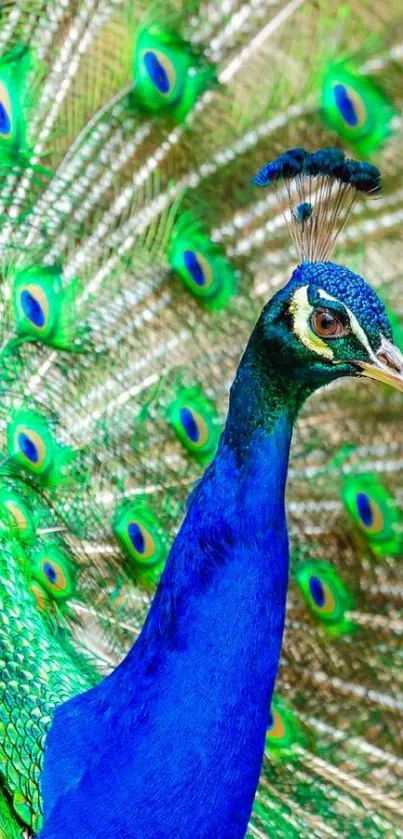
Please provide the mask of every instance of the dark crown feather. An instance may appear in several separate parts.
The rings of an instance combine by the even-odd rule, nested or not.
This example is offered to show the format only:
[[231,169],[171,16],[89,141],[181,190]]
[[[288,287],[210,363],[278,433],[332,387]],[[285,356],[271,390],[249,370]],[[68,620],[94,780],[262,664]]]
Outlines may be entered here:
[[294,148],[285,152],[273,161],[266,163],[252,179],[252,183],[260,187],[266,187],[275,184],[277,198],[301,261],[324,261],[328,259],[333,249],[337,237],[344,226],[357,200],[362,193],[371,196],[379,193],[381,186],[380,172],[374,165],[346,158],[345,152],[337,148],[325,148],[311,153],[302,148]]

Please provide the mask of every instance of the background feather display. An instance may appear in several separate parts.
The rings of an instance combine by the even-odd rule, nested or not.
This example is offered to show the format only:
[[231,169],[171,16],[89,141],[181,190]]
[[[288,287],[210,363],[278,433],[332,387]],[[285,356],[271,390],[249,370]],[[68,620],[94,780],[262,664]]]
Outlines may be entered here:
[[[403,37],[400,2],[306,0],[185,0],[170,4],[111,0],[21,0],[3,3],[0,15],[0,520],[0,770],[1,774],[0,835],[12,839],[38,832],[41,813],[39,783],[43,742],[54,706],[96,682],[122,659],[140,630],[188,496],[214,454],[225,417],[229,387],[245,343],[263,304],[288,278],[296,259],[281,208],[272,192],[261,192],[250,182],[255,171],[289,147],[337,146],[382,168],[382,195],[355,205],[350,223],[337,238],[336,259],[365,275],[383,298],[395,329],[395,341],[403,349],[402,273],[403,169],[402,145]],[[402,576],[403,517],[401,395],[376,384],[349,381],[313,396],[303,410],[295,430],[287,492],[291,558],[286,634],[267,738],[266,756],[248,836],[308,839],[402,837]]]

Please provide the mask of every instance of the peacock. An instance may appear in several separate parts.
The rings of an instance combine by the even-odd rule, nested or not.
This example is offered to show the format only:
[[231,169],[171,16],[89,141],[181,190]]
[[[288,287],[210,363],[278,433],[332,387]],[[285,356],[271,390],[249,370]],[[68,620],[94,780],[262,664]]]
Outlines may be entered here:
[[251,839],[402,838],[401,671],[402,438],[403,336],[401,321],[401,116],[403,95],[400,5],[312,0],[179,0],[152,4],[120,0],[9,0],[0,11],[0,50],[1,469],[0,480],[0,835],[6,839],[143,839]]

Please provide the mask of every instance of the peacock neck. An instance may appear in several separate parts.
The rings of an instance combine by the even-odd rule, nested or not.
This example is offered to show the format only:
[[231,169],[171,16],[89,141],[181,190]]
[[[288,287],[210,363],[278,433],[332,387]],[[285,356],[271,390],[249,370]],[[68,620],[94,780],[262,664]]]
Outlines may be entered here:
[[[271,442],[272,446],[278,445],[284,449],[281,439],[288,445],[287,452],[290,444],[293,425],[299,410],[307,395],[305,386],[289,379],[278,366],[275,353],[271,357],[259,342],[257,329],[251,337],[246,351],[240,363],[230,394],[228,417],[220,447],[227,447],[236,452],[240,466],[254,458],[259,459],[260,453],[252,443],[254,440]],[[285,463],[287,469],[288,456]]]
[[[284,495],[293,422],[301,400],[257,352],[246,351],[231,391],[228,419],[216,456],[191,498],[184,521],[174,543],[142,633],[123,663],[94,690],[59,708],[47,743],[48,755],[63,737],[69,754],[68,774],[80,777],[82,752],[91,751],[100,777],[125,777],[125,795],[130,794],[130,825],[138,839],[149,836],[207,839],[244,839],[260,772],[270,707],[283,636],[288,575],[288,545],[284,504]],[[52,773],[51,787],[66,785],[64,764],[59,777]],[[147,825],[147,834],[137,830],[137,816],[139,825]],[[142,786],[149,791],[147,800],[141,795]],[[156,782],[148,783],[154,771]]]
[[[213,583],[214,569],[237,562],[240,549],[249,543],[261,546],[261,551],[253,551],[253,562],[264,577],[267,573],[268,561],[267,544],[281,538],[282,555],[286,566],[287,552],[284,547],[285,520],[284,499],[290,446],[294,421],[306,394],[282,376],[274,361],[262,356],[252,337],[231,387],[228,417],[215,458],[191,496],[186,516],[174,544],[144,631],[144,639],[152,640],[156,621],[161,635],[172,633],[174,622],[179,633],[181,620],[178,598],[183,597],[186,602],[207,594],[209,579]],[[244,563],[244,575],[251,574],[251,555]]]

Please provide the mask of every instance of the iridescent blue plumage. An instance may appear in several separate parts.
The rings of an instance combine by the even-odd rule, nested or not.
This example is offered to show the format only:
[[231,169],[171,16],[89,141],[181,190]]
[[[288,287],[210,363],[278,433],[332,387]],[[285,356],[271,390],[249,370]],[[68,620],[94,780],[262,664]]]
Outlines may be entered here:
[[[284,506],[284,491],[293,418],[297,403],[279,404],[269,413],[251,354],[246,355],[233,389],[229,419],[216,457],[193,496],[186,517],[173,548],[141,637],[118,670],[93,691],[59,708],[48,740],[43,781],[45,818],[49,819],[42,838],[64,836],[67,828],[80,837],[124,837],[174,836],[185,839],[191,833],[200,839],[244,837],[259,775],[283,631],[288,573],[288,553]],[[105,813],[105,792],[99,778],[120,777]],[[89,807],[81,807],[84,796]]]

